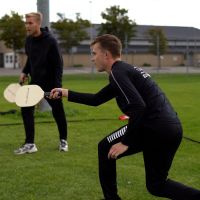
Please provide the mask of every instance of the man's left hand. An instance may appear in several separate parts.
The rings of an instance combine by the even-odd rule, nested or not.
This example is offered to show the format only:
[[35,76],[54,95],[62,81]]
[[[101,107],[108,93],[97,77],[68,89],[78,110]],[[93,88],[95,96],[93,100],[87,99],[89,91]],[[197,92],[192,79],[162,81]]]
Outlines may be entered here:
[[108,154],[108,159],[112,158],[113,159],[117,159],[117,157],[126,151],[127,151],[128,147],[128,146],[125,145],[120,142],[115,144],[111,147],[111,148]]

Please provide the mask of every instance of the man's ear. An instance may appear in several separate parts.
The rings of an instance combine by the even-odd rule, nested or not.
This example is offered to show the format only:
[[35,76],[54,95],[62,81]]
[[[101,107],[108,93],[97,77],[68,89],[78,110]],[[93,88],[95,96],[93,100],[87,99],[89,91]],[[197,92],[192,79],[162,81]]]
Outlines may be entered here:
[[105,55],[108,56],[109,54],[109,52],[107,51],[105,51]]

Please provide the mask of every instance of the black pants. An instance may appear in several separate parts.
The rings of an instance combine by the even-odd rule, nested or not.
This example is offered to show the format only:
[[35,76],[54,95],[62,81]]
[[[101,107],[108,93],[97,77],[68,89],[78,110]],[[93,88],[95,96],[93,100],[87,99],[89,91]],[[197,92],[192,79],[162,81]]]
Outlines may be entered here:
[[[149,128],[141,127],[134,133],[134,137],[132,139],[133,143],[125,153],[119,156],[119,158],[140,152],[143,152],[143,156],[144,160],[146,176],[146,186],[148,190],[151,194],[156,196],[163,197],[175,200],[200,200],[200,191],[186,186],[180,183],[174,181],[167,178],[169,169],[170,169],[175,153],[178,148],[182,138],[182,127],[178,124],[171,124],[169,125],[157,125],[156,130],[152,130]],[[99,168],[99,175],[100,181],[104,196],[106,200],[117,200],[121,198],[117,195],[116,169],[116,159],[108,159],[108,153],[112,145],[117,143],[121,141],[125,133],[127,126],[124,126],[111,134],[99,142],[98,148]]]
[[[62,100],[60,99],[55,100],[47,99],[46,99],[51,107],[53,116],[57,124],[60,139],[67,139],[67,122],[63,106]],[[32,107],[22,107],[21,110],[23,120],[25,131],[26,138],[25,139],[25,143],[34,143],[35,128],[34,123],[34,112],[35,108],[34,106]]]

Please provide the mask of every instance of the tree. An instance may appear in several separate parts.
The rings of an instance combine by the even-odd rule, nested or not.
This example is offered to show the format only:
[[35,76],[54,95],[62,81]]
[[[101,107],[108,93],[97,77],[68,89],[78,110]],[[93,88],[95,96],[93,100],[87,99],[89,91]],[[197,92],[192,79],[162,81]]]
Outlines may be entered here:
[[167,49],[167,40],[163,31],[161,28],[151,28],[153,29],[149,29],[147,32],[149,38],[149,42],[152,43],[152,46],[150,46],[150,52],[153,53],[153,54],[158,56],[158,66],[160,69],[161,65],[161,55],[164,55]]
[[122,42],[123,46],[126,46],[131,39],[135,36],[136,28],[136,24],[134,21],[130,20],[128,16],[127,17],[128,10],[124,9],[120,9],[120,7],[118,6],[111,6],[111,7],[106,9],[106,12],[102,12],[101,14],[102,18],[106,20],[106,23],[101,23],[101,25],[99,29],[99,35],[109,33],[107,34],[112,34],[117,36],[118,37],[119,37]]
[[4,41],[7,48],[9,48],[13,49],[14,54],[14,58],[13,67],[16,68],[16,62],[15,58],[16,58],[16,51],[24,47],[24,45],[26,34],[23,18],[24,17],[19,15],[19,14],[12,11],[11,12],[11,16],[7,15],[7,14],[0,19],[0,40],[2,40]]
[[51,27],[55,30],[58,35],[61,46],[69,53],[72,48],[72,47],[77,46],[81,43],[80,42],[84,40],[89,38],[88,34],[85,29],[89,27],[90,27],[90,23],[88,20],[84,20],[81,18],[79,13],[77,13],[76,20],[77,21],[74,21],[70,19],[65,18],[62,14],[58,13],[58,16],[60,16],[60,18],[57,22],[53,22],[51,23]]

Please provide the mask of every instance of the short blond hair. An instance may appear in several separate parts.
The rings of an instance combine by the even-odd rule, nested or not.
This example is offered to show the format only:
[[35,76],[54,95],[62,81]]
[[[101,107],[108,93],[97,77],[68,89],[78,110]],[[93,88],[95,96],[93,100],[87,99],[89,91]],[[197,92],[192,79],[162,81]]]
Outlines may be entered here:
[[39,24],[41,24],[43,17],[42,13],[38,12],[33,12],[25,14],[25,18],[34,17]]

